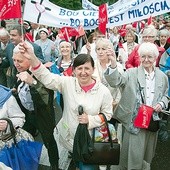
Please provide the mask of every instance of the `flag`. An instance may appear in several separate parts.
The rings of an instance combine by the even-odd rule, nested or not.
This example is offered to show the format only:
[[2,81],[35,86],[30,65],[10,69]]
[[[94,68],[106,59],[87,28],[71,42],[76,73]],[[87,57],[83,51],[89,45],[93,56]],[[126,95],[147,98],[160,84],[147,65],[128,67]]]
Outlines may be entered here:
[[33,37],[31,34],[31,33],[28,32],[24,34],[24,39],[25,39],[31,42],[34,42]]
[[64,38],[68,43],[70,40],[70,39],[67,28],[65,26],[62,31],[62,28],[61,30]]
[[136,27],[136,32],[138,33],[142,32],[140,31],[143,30],[145,26],[145,22],[143,21],[137,21],[132,24],[132,25],[135,29]]
[[148,19],[147,23],[148,25],[152,24],[152,17],[151,15]]
[[0,3],[0,20],[8,19],[17,18],[21,18],[21,1],[19,0],[1,0]]
[[98,27],[100,31],[104,34],[106,33],[106,25],[108,21],[107,8],[107,4],[106,3],[99,6],[99,23]]
[[78,31],[74,28],[68,27],[62,27],[60,30],[64,38],[68,43],[70,38],[70,37],[74,36],[78,36],[79,35]]
[[78,28],[78,33],[79,33],[78,37],[80,37],[84,35],[85,35],[85,33],[84,29],[82,25],[81,24]]
[[125,29],[119,29],[118,31],[121,37],[125,37],[127,30]]

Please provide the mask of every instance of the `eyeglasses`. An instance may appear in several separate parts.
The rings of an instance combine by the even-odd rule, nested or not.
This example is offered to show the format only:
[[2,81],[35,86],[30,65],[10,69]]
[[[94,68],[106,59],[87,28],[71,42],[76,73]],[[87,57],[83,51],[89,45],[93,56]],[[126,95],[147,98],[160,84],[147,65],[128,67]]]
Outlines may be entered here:
[[154,58],[155,57],[151,56],[142,55],[141,58],[142,60],[146,60],[147,57],[147,61],[148,60],[152,61]]
[[146,38],[151,39],[156,37],[154,36],[144,36],[141,38]]

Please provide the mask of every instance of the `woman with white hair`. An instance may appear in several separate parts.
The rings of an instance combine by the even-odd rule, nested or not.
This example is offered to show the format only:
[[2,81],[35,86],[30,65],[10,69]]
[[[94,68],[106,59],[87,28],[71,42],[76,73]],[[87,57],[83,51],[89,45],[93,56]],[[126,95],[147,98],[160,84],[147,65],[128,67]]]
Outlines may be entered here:
[[[113,99],[112,103],[113,109],[113,113],[119,102],[121,97],[121,93],[119,88],[114,88],[109,85],[104,76],[104,73],[107,69],[111,63],[111,62],[107,54],[108,49],[109,50],[113,51],[114,55],[115,55],[114,47],[110,40],[105,38],[101,38],[97,40],[96,44],[96,48],[97,60],[95,60],[95,70],[93,76],[94,76],[102,83],[108,88],[111,94]],[[122,65],[118,62],[117,63],[119,72],[122,73],[124,72],[123,69]],[[119,142],[121,141],[121,134],[119,131],[118,134],[117,134]],[[102,170],[106,170],[106,166],[99,166],[99,169]],[[119,130],[121,126],[119,124]],[[112,121],[115,121],[113,118]],[[120,135],[120,139],[119,137]]]
[[[114,47],[110,40],[105,38],[101,38],[97,40],[96,45],[97,60],[95,62],[95,70],[93,75],[109,89],[112,95],[113,99],[113,101],[115,104],[118,103],[121,97],[121,94],[119,89],[118,88],[114,88],[110,87],[106,80],[104,76],[104,73],[111,63],[110,64],[110,60],[107,54],[107,50],[110,49],[114,52]],[[117,63],[119,72],[124,73],[122,65],[119,63]]]
[[[128,60],[127,60],[125,65],[127,70],[129,68],[138,67],[140,64],[140,59],[139,55],[138,50],[140,46],[141,45],[139,45],[134,48],[134,49],[131,53],[130,55],[129,53]],[[155,43],[155,41],[157,37],[157,31],[153,25],[149,25],[149,26],[145,28],[142,34],[142,42],[146,42]],[[159,55],[156,62],[156,66],[160,65],[159,64],[159,61],[161,56],[165,50],[164,48],[157,46],[159,53]]]
[[140,128],[134,124],[134,121],[138,115],[138,111],[141,106],[144,103],[152,108],[153,112],[152,116],[153,122],[157,119],[159,119],[159,113],[168,106],[168,83],[167,76],[154,65],[159,54],[159,52],[156,45],[150,42],[146,42],[141,44],[138,50],[140,62],[140,66],[135,68],[129,69],[121,75],[118,71],[116,59],[114,55],[108,55],[111,61],[111,65],[105,73],[105,77],[111,87],[118,87],[122,89],[122,96],[120,100],[119,104],[114,114],[115,118],[119,120],[122,123],[124,131],[123,135],[123,139],[120,157],[120,165],[122,170],[126,169],[130,170],[134,169],[142,170],[140,169],[150,170],[150,165],[154,156],[157,142],[158,129],[155,129],[155,132],[148,130],[150,129]]
[[166,29],[163,29],[159,31],[158,34],[159,40],[156,40],[155,42],[159,47],[163,47],[166,51],[170,46],[170,45],[167,41],[167,40],[170,36],[170,32]]

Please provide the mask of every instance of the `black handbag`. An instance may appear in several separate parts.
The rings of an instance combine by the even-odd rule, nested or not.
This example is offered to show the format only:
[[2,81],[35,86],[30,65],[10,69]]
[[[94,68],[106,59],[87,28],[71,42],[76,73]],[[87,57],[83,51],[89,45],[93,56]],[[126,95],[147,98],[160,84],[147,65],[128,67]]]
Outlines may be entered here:
[[117,165],[119,164],[120,152],[120,144],[116,141],[112,141],[112,139],[108,125],[108,123],[104,114],[103,113],[99,113],[103,115],[104,120],[106,124],[108,134],[109,138],[109,142],[96,142],[95,139],[95,129],[93,129],[92,144],[93,142],[93,149],[90,156],[84,158],[84,163],[88,164],[99,165]]
[[6,142],[12,139],[13,139],[15,144],[16,144],[16,139],[15,138],[16,134],[16,130],[14,129],[13,124],[11,120],[7,118],[2,118],[4,119],[0,119],[1,120],[6,120],[8,122],[10,129],[10,133],[6,134],[0,135],[0,140],[3,140],[1,141]]
[[161,121],[157,120],[158,121],[153,120],[153,117],[151,117],[150,123],[147,129],[148,130],[152,132],[157,132],[159,129],[160,128],[159,123]]

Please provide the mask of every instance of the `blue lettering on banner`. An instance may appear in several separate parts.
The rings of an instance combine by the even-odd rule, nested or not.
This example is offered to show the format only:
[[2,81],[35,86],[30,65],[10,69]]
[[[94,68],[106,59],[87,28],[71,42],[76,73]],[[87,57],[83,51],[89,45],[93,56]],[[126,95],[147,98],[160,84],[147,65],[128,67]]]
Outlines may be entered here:
[[[93,12],[93,11],[88,12],[90,11],[83,11],[83,15],[86,16],[96,16],[96,11]],[[97,12],[97,14],[98,14],[98,13]]]
[[77,19],[70,18],[70,23],[71,21],[70,26],[73,27],[78,27],[80,25],[80,21],[81,20]]
[[135,6],[140,4],[146,1],[144,0],[137,0],[136,2],[132,2],[132,4],[130,5]]
[[170,8],[167,3],[168,2],[164,1],[159,3],[157,1],[154,5],[153,3],[151,4],[149,5],[151,6],[144,6],[143,9],[139,10],[141,9],[137,9],[128,11],[128,15],[129,19],[134,18],[141,17],[145,15],[153,14],[153,13],[165,10],[170,10]]
[[[86,27],[93,26],[97,26],[98,24],[98,19],[84,19],[84,21],[83,26]],[[70,18],[70,26],[73,27],[78,27],[80,24],[81,23],[79,19],[76,19]]]
[[87,20],[89,19],[84,19],[84,27],[93,26],[97,25],[96,26],[98,25],[98,19],[93,19]]
[[115,23],[116,22],[123,21],[123,17],[124,13],[111,17],[108,19],[110,23]]
[[80,13],[78,11],[74,11],[66,10],[61,8],[59,14],[59,15],[64,16],[64,15],[69,16],[76,16]]

